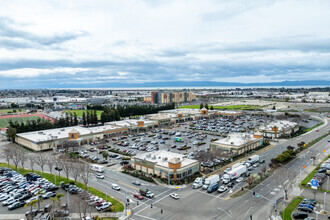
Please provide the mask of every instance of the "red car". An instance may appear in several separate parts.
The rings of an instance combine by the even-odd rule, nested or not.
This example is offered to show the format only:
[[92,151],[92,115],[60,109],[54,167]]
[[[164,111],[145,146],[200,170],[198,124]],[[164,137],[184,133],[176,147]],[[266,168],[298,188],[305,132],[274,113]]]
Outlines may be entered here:
[[96,149],[94,148],[90,148],[89,151],[92,152],[96,151]]
[[144,199],[143,198],[143,196],[139,194],[136,194],[132,195],[136,198],[138,198],[140,200]]
[[171,148],[176,148],[177,146],[176,145],[172,145]]

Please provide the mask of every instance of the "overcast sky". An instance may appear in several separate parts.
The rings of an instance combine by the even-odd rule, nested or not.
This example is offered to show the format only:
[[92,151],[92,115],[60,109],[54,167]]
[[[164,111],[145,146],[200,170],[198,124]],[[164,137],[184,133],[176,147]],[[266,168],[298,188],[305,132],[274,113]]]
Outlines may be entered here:
[[73,87],[96,87],[107,82],[111,85],[128,82],[179,81],[260,82],[276,82],[286,80],[330,80],[330,1],[305,1],[301,0],[293,1],[288,0],[280,1],[254,1],[186,0],[163,1],[149,0],[92,0],[53,0],[28,1],[0,0],[0,84],[2,88],[42,88]]

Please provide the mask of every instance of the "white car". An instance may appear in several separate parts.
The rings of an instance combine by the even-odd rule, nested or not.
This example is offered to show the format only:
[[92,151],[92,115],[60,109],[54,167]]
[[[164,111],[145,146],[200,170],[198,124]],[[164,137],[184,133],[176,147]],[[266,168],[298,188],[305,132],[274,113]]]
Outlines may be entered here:
[[96,206],[96,209],[99,211],[104,210],[108,208],[112,205],[111,202],[107,202],[99,206]]
[[100,179],[104,179],[104,175],[98,174],[97,173],[96,178]]
[[243,181],[243,177],[239,177],[236,181],[238,183]]
[[115,184],[112,184],[112,189],[119,191],[121,189],[119,185]]
[[10,198],[8,199],[3,202],[2,203],[3,206],[11,205],[12,204],[18,201],[19,200],[12,198]]
[[255,168],[258,167],[258,163],[256,163],[252,166]]
[[177,193],[173,193],[169,195],[171,196],[171,197],[175,199],[179,199],[179,195]]

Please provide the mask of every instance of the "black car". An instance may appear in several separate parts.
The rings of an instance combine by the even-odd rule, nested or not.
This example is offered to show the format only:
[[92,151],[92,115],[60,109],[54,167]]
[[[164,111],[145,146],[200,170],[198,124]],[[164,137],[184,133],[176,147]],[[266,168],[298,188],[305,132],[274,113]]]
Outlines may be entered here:
[[227,186],[232,188],[235,184],[234,182],[230,182],[230,184],[229,182]]
[[315,206],[317,202],[315,201],[317,200],[311,199],[305,198],[305,200],[304,198],[302,202],[303,204],[307,202],[314,204],[314,206]]
[[25,205],[25,202],[21,201],[17,202],[16,202],[12,204],[9,206],[8,205],[8,210],[12,210],[17,208],[22,207]]
[[260,164],[265,163],[265,160],[260,160],[259,162]]
[[316,171],[319,173],[325,173],[327,170],[328,169],[322,168],[321,168]]
[[308,217],[308,214],[305,212],[296,212],[298,213],[294,213],[293,216],[294,219],[304,219]]
[[301,206],[297,208],[299,209],[297,210],[311,213],[313,212],[313,209],[307,207],[303,207]]

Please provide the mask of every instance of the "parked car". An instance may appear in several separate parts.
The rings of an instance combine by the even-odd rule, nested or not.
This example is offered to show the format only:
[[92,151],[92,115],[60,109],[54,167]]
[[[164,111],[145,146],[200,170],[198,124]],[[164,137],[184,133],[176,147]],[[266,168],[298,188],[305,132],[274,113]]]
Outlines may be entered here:
[[221,185],[218,190],[219,193],[222,193],[226,191],[227,189],[228,191],[228,187],[225,185]]
[[296,212],[298,213],[294,213],[293,216],[294,219],[304,219],[308,217],[308,214],[305,212]]
[[238,183],[243,181],[243,177],[240,177],[236,179],[237,184]]
[[25,205],[25,202],[19,201],[17,202],[16,202],[8,206],[8,210],[11,210],[22,207]]
[[313,212],[313,209],[306,207],[298,207],[299,212],[300,211],[309,212],[309,213]]
[[98,206],[96,206],[96,209],[99,211],[101,211],[109,208],[112,204],[109,202],[107,202]]

